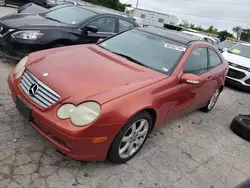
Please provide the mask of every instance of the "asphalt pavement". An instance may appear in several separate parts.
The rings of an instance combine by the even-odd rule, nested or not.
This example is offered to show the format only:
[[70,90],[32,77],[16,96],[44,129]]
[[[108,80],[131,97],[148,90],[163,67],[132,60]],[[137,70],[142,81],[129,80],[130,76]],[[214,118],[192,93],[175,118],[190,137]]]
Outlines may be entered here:
[[[144,146],[137,156],[126,164],[118,165],[107,162],[94,162],[78,161],[72,160],[56,152],[54,147],[34,129],[26,123],[16,109],[11,97],[7,84],[7,77],[10,70],[16,63],[12,61],[0,58],[0,188],[8,187],[25,188],[33,187],[46,188],[69,188],[73,187],[86,188],[200,188],[231,188],[250,177],[250,143],[245,141],[234,134],[229,127],[233,117],[239,114],[249,114],[249,110],[250,102],[248,93],[243,92],[230,88],[225,88],[220,97],[214,109],[208,114],[198,111],[192,113],[188,115],[166,123],[162,128],[152,133]],[[0,17],[16,11],[13,9],[0,7]]]

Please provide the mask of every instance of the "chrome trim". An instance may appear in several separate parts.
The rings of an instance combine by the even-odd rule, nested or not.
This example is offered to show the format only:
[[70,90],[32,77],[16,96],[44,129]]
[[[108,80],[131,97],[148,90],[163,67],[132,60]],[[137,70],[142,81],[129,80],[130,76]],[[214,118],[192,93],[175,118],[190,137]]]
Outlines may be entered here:
[[[40,106],[44,108],[48,108],[52,106],[53,104],[57,103],[60,98],[60,95],[47,86],[38,79],[30,72],[26,70],[22,76],[20,82],[20,86],[22,90],[31,100]],[[37,84],[39,86],[37,91],[36,94],[32,95],[29,94],[29,90],[30,88],[33,84]]]

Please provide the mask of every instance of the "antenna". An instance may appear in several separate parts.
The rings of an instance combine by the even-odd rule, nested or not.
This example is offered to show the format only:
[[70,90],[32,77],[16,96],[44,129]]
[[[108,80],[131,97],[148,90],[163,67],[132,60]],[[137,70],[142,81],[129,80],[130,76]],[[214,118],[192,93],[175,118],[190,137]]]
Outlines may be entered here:
[[137,0],[136,7],[137,8],[138,8],[139,2],[139,0]]

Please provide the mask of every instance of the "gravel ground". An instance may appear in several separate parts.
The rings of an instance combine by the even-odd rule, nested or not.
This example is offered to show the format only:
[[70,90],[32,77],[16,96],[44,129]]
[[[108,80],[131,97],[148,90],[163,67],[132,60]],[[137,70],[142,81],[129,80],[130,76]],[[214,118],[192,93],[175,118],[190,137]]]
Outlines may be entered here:
[[[176,120],[167,123],[159,130],[153,132],[143,148],[134,159],[123,165],[117,165],[106,162],[89,162],[72,160],[56,152],[53,146],[28,124],[25,124],[22,118],[17,111],[11,98],[7,83],[7,76],[9,71],[16,63],[0,57],[0,188],[25,187],[54,188],[58,187],[69,188],[73,187],[88,188],[138,188],[230,188],[250,177],[250,143],[243,140],[231,132],[229,126],[234,116],[240,113],[244,114],[249,114],[249,107],[250,105],[249,94],[235,90],[231,88],[226,88],[221,95],[218,102],[213,110],[207,114],[197,111]],[[13,9],[0,7],[0,17],[13,11]]]

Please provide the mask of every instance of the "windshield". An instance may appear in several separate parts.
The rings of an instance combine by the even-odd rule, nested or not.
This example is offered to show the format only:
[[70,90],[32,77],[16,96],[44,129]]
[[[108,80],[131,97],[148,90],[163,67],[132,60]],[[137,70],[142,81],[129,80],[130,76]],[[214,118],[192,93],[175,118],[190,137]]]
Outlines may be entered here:
[[229,48],[228,49],[236,45],[238,43],[231,41],[224,41],[219,44],[219,45],[225,48]]
[[183,53],[186,49],[186,46],[182,44],[173,41],[159,36],[142,31],[136,30],[129,30],[129,31],[122,33],[99,44],[100,47],[124,57],[136,63],[158,71],[168,75],[173,71]]
[[232,53],[243,57],[248,58],[250,59],[250,46],[247,46],[245,45],[240,44],[232,48],[229,52],[230,53]]
[[83,8],[77,7],[66,7],[58,9],[46,13],[41,15],[43,16],[48,19],[49,19],[63,23],[72,25],[76,25],[81,23],[82,22],[86,19],[92,16],[96,15],[96,13]]

